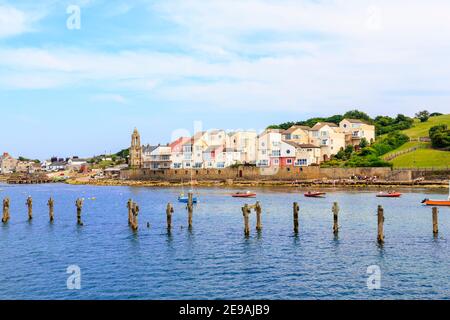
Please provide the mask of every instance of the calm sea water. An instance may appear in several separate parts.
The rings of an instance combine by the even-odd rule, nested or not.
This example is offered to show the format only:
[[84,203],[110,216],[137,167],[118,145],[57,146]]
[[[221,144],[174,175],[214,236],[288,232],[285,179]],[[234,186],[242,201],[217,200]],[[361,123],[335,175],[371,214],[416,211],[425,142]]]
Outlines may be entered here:
[[[235,189],[197,189],[201,201],[194,209],[194,226],[191,232],[187,229],[187,213],[184,205],[175,201],[180,189],[51,185],[14,186],[0,185],[0,198],[11,197],[11,221],[0,227],[0,299],[367,299],[402,299],[406,298],[447,299],[450,295],[450,208],[441,208],[439,216],[440,234],[436,240],[432,234],[431,209],[421,205],[420,201],[425,197],[446,198],[446,190],[405,190],[401,199],[377,199],[372,190],[331,190],[326,199],[310,199],[302,197],[300,189],[256,189],[263,208],[263,231],[259,235],[255,230],[255,215],[251,217],[251,235],[247,240],[243,234],[243,219],[240,207],[255,200],[234,199],[229,196]],[[126,201],[131,197],[140,205],[139,230],[135,235],[128,227]],[[386,243],[382,248],[376,244],[376,208],[379,203],[385,208],[385,227]],[[78,265],[81,269],[81,290],[68,290],[66,269],[69,265]],[[367,289],[367,268],[371,265],[378,265],[381,270],[381,290]],[[337,240],[332,236],[332,201],[338,201],[340,206],[340,232]],[[295,200],[300,203],[300,234],[294,237],[292,223],[292,204]],[[77,227],[74,202],[77,197],[86,197],[83,213],[84,227]],[[166,230],[165,207],[168,201],[174,203],[173,230],[169,236]],[[49,224],[46,202],[50,195],[55,198],[55,223]],[[25,201],[28,194],[34,198],[34,219],[28,223]]]

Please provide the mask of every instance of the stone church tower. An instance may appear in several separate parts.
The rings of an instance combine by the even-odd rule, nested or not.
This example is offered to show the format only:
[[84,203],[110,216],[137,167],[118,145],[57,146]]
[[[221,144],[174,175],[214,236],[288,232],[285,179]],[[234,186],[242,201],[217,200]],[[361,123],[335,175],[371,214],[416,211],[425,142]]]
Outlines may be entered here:
[[140,135],[137,129],[135,128],[132,135],[132,138],[130,150],[130,167],[134,169],[137,169],[142,167],[142,151],[140,139]]

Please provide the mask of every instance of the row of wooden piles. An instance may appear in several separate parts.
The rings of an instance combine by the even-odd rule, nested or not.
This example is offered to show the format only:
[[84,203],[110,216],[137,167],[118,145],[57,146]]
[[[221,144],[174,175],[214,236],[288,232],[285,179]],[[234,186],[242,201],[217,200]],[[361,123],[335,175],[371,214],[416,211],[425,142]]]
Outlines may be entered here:
[[[256,228],[257,232],[262,232],[262,206],[259,201],[252,205],[246,204],[241,208],[244,219],[244,236],[250,236],[250,216],[253,210],[256,214]],[[138,231],[138,222],[139,206],[130,198],[127,203],[128,215],[128,223],[133,231]],[[377,211],[377,240],[380,244],[384,243],[384,208],[379,204]],[[338,203],[334,202],[331,210],[333,214],[333,233],[338,236],[339,230],[338,218],[340,209]],[[186,208],[188,212],[188,228],[191,229],[193,224],[193,212],[194,206],[192,193],[188,194],[188,202]],[[294,201],[293,206],[293,225],[295,234],[299,234],[299,215],[300,207],[298,203]],[[10,198],[3,198],[3,209],[2,222],[7,223],[10,218]],[[84,201],[82,198],[78,198],[75,203],[77,218],[77,224],[81,226],[84,224],[81,219],[82,213],[82,209]],[[432,224],[434,237],[438,235],[438,207],[432,207]],[[167,228],[170,233],[172,226],[172,216],[174,209],[172,204],[168,203],[166,208]],[[47,203],[49,211],[49,218],[50,222],[54,222],[54,200],[50,197]],[[29,196],[25,203],[28,209],[28,219],[33,220],[33,199]]]

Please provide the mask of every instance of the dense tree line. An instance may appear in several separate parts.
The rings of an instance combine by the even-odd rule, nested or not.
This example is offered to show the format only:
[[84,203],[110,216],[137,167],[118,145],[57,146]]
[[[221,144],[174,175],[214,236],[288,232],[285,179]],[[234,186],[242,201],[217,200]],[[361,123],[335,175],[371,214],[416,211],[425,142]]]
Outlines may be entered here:
[[357,119],[365,121],[367,123],[375,126],[377,135],[381,135],[400,130],[404,130],[413,127],[414,119],[399,113],[396,117],[383,116],[379,116],[372,118],[364,112],[357,110],[352,110],[340,115],[334,115],[330,117],[315,117],[304,121],[288,122],[277,125],[272,125],[267,128],[274,129],[281,129],[285,130],[294,125],[302,125],[311,127],[320,122],[330,122],[338,125],[344,118]]

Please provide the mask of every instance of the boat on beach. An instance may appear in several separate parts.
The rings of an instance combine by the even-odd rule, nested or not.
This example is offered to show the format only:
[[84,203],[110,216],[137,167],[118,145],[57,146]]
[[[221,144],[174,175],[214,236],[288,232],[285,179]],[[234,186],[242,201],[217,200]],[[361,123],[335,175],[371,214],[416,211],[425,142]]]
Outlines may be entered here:
[[450,180],[449,182],[449,195],[447,199],[448,200],[441,200],[429,199],[427,198],[422,201],[423,204],[429,206],[450,206]]
[[398,192],[392,191],[388,192],[381,192],[376,195],[376,197],[395,198],[397,198],[401,196],[402,194]]
[[308,197],[321,198],[325,197],[326,193],[324,192],[315,192],[307,191],[309,192],[303,194],[305,195],[303,196]]
[[256,197],[256,193],[253,193],[249,191],[245,192],[237,192],[233,194],[232,193],[232,197],[237,198],[252,198]]

